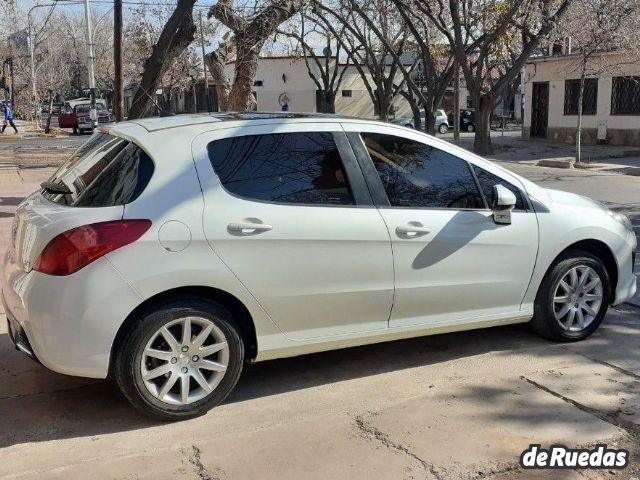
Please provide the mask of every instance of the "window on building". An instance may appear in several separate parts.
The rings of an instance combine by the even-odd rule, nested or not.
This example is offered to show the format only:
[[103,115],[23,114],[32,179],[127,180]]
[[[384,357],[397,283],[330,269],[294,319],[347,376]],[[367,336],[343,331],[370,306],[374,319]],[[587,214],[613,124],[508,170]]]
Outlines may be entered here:
[[363,132],[362,137],[382,182],[391,205],[398,207],[424,208],[473,209],[484,209],[484,203],[467,162],[444,151],[416,141],[396,136]]
[[352,90],[342,90],[342,97],[352,97]]
[[611,114],[626,115],[640,115],[640,76],[635,76],[631,77],[614,77],[612,80],[611,107]]
[[339,151],[330,132],[298,132],[291,133],[256,135],[235,137],[214,141],[208,144],[208,155],[216,173],[225,189],[235,195],[252,200],[309,205],[353,205],[354,201]]
[[[565,80],[564,115],[578,115],[578,106],[580,90],[580,79]],[[583,115],[596,115],[597,109],[598,79],[593,78],[585,79],[582,105]]]

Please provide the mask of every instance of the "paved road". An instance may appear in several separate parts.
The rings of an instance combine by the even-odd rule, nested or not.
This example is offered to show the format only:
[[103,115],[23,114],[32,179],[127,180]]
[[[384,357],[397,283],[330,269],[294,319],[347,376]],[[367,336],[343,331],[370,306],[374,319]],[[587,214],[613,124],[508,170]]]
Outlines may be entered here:
[[[563,472],[561,478],[586,479],[640,476],[640,309],[625,305],[610,311],[602,328],[589,341],[568,345],[551,344],[516,326],[422,338],[250,365],[228,402],[198,420],[162,425],[141,417],[127,405],[112,382],[84,380],[53,374],[12,350],[0,325],[0,478],[31,478],[250,479],[351,478],[355,479],[560,478],[555,472],[533,476],[516,468],[519,455],[530,443],[584,445],[602,441],[632,450],[633,466],[622,472]],[[588,194],[618,209],[639,215],[640,178],[504,164],[546,186]],[[20,198],[48,172],[31,170],[21,173],[9,184],[1,182],[0,238],[7,238],[9,215]]]

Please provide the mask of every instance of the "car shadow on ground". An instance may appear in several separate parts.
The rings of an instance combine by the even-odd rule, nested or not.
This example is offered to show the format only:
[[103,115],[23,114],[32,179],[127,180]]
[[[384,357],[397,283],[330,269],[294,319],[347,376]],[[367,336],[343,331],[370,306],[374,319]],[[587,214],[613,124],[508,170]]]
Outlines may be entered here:
[[[570,345],[554,345],[531,333],[525,325],[519,325],[416,338],[246,365],[239,383],[225,403],[235,403],[407,369],[442,364],[492,353],[506,358],[507,363],[519,354],[542,358],[588,352],[614,362],[640,362],[640,352],[620,351],[621,342],[640,336],[636,318],[619,321],[619,313],[613,312],[603,327],[588,341]],[[14,350],[6,334],[0,336],[0,448],[26,443],[81,437],[88,437],[147,428],[162,424],[137,412],[120,393],[114,381],[92,380],[70,377],[53,373]],[[480,386],[467,393],[481,402],[494,402],[495,394]],[[460,376],[469,375],[469,361],[460,364]],[[516,380],[521,374],[514,365],[513,375]],[[479,366],[487,357],[477,359]],[[636,370],[635,363],[628,368]]]
[[[121,394],[113,380],[94,380],[70,377],[53,373],[13,349],[7,334],[1,334],[0,339],[0,448],[22,443],[91,436],[150,427],[161,424],[138,413]],[[547,343],[533,335],[523,326],[511,326],[418,338],[247,365],[239,383],[225,403],[239,402],[382,373],[418,367],[501,350],[517,350],[543,346]]]

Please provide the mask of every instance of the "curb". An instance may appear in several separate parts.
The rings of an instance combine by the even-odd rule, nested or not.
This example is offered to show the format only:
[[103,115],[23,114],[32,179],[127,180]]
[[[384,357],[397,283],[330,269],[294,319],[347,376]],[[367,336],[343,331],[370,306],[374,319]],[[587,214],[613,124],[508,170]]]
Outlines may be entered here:
[[560,157],[558,158],[554,158],[539,160],[536,165],[544,167],[571,169],[574,168],[575,158],[571,157]]
[[23,135],[8,135],[0,134],[0,141],[3,140],[21,140],[23,139]]

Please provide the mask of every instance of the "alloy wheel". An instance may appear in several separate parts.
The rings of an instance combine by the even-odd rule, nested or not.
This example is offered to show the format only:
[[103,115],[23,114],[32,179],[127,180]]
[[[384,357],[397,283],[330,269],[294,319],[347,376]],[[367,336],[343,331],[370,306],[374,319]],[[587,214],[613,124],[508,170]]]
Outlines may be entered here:
[[556,321],[564,331],[579,332],[587,328],[596,318],[602,306],[603,298],[603,290],[602,281],[598,273],[591,267],[584,265],[578,265],[569,269],[561,278],[556,286],[553,301],[553,309]]
[[211,320],[200,317],[186,317],[169,322],[157,330],[151,337],[144,348],[140,365],[142,379],[149,393],[162,402],[175,405],[188,405],[204,398],[214,391],[223,379],[229,363],[229,347],[224,333]]

